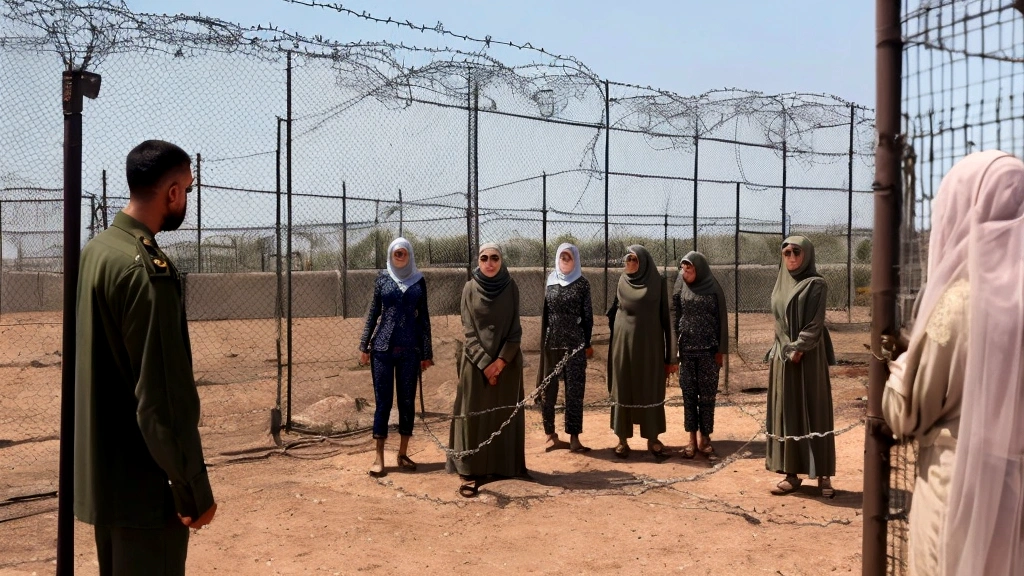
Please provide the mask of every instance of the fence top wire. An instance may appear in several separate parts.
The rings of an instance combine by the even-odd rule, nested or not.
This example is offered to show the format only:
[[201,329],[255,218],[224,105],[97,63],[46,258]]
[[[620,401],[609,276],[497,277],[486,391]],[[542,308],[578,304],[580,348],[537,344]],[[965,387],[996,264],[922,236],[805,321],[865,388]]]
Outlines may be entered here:
[[[59,53],[67,69],[98,69],[108,56],[135,52],[165,54],[179,59],[228,52],[281,63],[287,51],[307,61],[326,60],[335,73],[338,89],[353,95],[339,106],[345,107],[368,98],[406,107],[415,99],[442,104],[467,105],[466,94],[476,87],[485,95],[483,112],[496,112],[496,99],[502,101],[502,113],[521,113],[501,92],[516,96],[531,104],[527,118],[560,121],[579,119],[584,126],[632,131],[663,139],[679,139],[678,146],[690,146],[694,136],[779,149],[787,139],[789,154],[818,156],[830,152],[815,149],[811,133],[849,125],[851,108],[860,112],[856,126],[865,133],[855,154],[873,154],[870,110],[833,96],[797,93],[774,95],[728,88],[691,97],[620,82],[606,83],[592,69],[573,57],[551,53],[528,42],[514,42],[454,33],[440,23],[428,26],[393,17],[383,18],[314,0],[285,0],[294,4],[432,34],[457,41],[469,47],[410,46],[399,42],[375,41],[339,42],[319,36],[307,36],[272,25],[245,26],[201,15],[168,15],[134,12],[122,1],[92,0],[80,4],[71,0],[4,0],[2,48],[13,50]],[[611,118],[605,118],[605,98],[614,104]],[[337,114],[339,104],[320,112],[324,116]],[[736,119],[742,117],[746,126],[738,128]],[[268,153],[260,150],[245,157]]]

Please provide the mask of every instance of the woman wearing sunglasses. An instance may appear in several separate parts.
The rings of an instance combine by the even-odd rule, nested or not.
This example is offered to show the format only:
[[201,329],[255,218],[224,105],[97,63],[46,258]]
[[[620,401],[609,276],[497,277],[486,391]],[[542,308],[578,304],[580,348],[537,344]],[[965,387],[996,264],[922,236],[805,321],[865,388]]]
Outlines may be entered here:
[[[565,355],[583,346],[582,350],[568,359],[559,373],[554,374],[542,393],[542,417],[549,450],[569,448],[573,453],[590,451],[579,440],[583,425],[583,403],[585,391],[587,359],[594,353],[591,344],[593,321],[590,283],[582,274],[578,247],[570,243],[563,243],[557,248],[554,269],[548,276],[541,322],[541,351],[537,382],[538,388]],[[564,381],[565,415],[564,431],[570,436],[569,444],[560,439],[555,429],[555,409],[559,377]]]
[[401,237],[394,240],[388,248],[387,270],[381,272],[375,283],[373,297],[360,343],[360,365],[371,364],[375,401],[373,436],[376,440],[376,459],[369,471],[371,475],[378,476],[384,474],[384,451],[393,399],[396,388],[399,417],[398,430],[401,438],[397,461],[400,469],[414,471],[417,465],[407,456],[408,444],[413,431],[416,387],[419,372],[433,365],[432,356],[431,330],[425,281],[416,266],[412,247],[409,241]]
[[[477,452],[464,458],[448,457],[446,470],[460,474],[465,482],[460,489],[461,496],[470,497],[477,493],[480,483],[486,476],[513,477],[526,475],[525,454],[525,421],[523,411],[514,409],[524,399],[523,376],[523,360],[520,348],[522,333],[519,314],[519,289],[509,273],[497,244],[487,243],[480,246],[477,266],[462,292],[461,309],[465,341],[461,357],[457,360],[458,384],[450,430],[449,448],[456,451],[476,450],[487,439],[492,441]],[[511,417],[511,421],[492,440],[491,436]]]
[[834,494],[830,480],[836,469],[835,437],[831,434],[821,437],[805,438],[812,433],[827,433],[833,431],[834,425],[829,366],[835,364],[833,347],[825,322],[827,287],[825,280],[816,270],[813,245],[805,236],[791,236],[782,243],[782,264],[771,298],[771,306],[775,321],[775,343],[769,354],[770,360],[767,423],[766,469],[786,475],[771,492],[778,495],[790,493],[798,489],[802,482],[798,474],[817,479],[822,496],[829,498]]
[[611,329],[608,366],[609,387],[612,399],[611,426],[619,440],[614,454],[625,459],[631,451],[627,441],[633,434],[635,425],[639,425],[641,437],[647,439],[649,451],[657,458],[668,457],[667,450],[657,437],[666,430],[664,403],[667,376],[678,370],[672,343],[667,290],[664,280],[658,272],[656,264],[644,246],[634,245],[629,247],[623,273],[619,279],[615,301],[608,313]]

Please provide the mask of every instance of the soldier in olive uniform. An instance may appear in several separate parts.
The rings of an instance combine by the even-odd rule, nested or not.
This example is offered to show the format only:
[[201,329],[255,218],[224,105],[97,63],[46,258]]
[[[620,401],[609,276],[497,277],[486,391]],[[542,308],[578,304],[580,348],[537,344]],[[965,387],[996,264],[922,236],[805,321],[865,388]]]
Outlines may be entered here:
[[116,216],[111,227],[91,240],[82,251],[78,296],[74,511],[79,520],[94,525],[101,575],[184,575],[190,526],[196,530],[211,521],[216,509],[206,469],[198,428],[200,405],[194,378],[179,272],[155,242],[155,233],[177,229],[183,222],[193,179],[187,152],[164,141],[145,141],[127,154],[126,171],[131,201]]

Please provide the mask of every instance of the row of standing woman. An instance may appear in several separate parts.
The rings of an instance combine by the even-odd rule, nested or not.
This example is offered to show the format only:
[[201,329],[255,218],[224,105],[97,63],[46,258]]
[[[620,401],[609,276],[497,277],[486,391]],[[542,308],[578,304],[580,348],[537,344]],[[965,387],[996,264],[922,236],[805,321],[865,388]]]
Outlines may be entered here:
[[[651,255],[641,245],[630,246],[609,312],[608,390],[612,400],[610,424],[619,441],[613,452],[622,459],[630,455],[629,441],[637,424],[650,452],[658,459],[671,455],[659,437],[666,431],[665,392],[667,377],[678,370],[684,405],[684,426],[690,441],[679,453],[686,459],[701,453],[713,459],[712,435],[719,371],[729,347],[725,295],[703,254],[691,251],[680,263],[680,273],[671,294]],[[489,476],[512,477],[528,476],[525,460],[525,417],[520,406],[524,399],[519,288],[509,273],[498,244],[481,245],[477,265],[462,292],[461,312],[465,341],[457,361],[458,384],[449,435],[447,470],[463,477],[463,495],[475,494],[480,481]],[[800,474],[817,477],[825,495],[832,495],[829,480],[835,469],[834,437],[801,438],[810,433],[832,431],[832,410],[828,366],[835,361],[824,321],[826,285],[814,266],[813,245],[804,237],[791,237],[783,243],[783,262],[771,301],[776,324],[775,344],[769,354],[771,363],[767,423],[768,440],[766,468],[787,475],[773,491],[782,495],[800,487]],[[360,346],[361,362],[371,364],[376,404],[373,432],[378,444],[371,475],[384,473],[384,449],[394,392],[397,387],[400,442],[397,465],[404,470],[417,468],[406,452],[413,427],[415,391],[419,373],[433,364],[425,280],[416,268],[411,243],[400,237],[389,246],[388,267],[377,279]],[[581,440],[587,361],[592,355],[593,319],[590,284],[582,274],[579,251],[573,244],[562,244],[556,252],[555,267],[548,278],[542,315],[541,350],[537,381],[548,449],[567,448],[575,452],[589,451]],[[566,443],[555,432],[555,407],[559,380],[564,381]]]

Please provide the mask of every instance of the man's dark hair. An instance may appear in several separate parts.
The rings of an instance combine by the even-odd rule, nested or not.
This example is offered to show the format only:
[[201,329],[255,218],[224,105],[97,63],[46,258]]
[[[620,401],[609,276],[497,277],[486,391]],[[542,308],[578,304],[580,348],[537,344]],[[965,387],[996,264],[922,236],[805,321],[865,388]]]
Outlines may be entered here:
[[148,200],[153,196],[155,187],[169,174],[191,164],[191,160],[188,154],[181,148],[169,142],[158,140],[147,140],[137,146],[129,152],[126,162],[126,177],[131,196],[140,200]]

